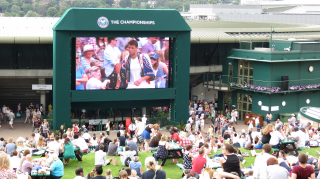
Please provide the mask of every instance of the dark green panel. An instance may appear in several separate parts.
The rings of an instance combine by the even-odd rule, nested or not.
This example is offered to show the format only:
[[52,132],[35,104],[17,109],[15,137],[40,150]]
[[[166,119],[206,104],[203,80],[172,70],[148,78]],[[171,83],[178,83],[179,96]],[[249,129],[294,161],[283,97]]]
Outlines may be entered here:
[[[190,33],[188,32],[180,32],[178,35],[177,39],[173,47],[175,50],[174,56],[176,63],[177,61],[176,68],[177,70],[175,74],[177,75],[176,80],[176,97],[175,101],[176,105],[176,121],[179,122],[182,120],[187,121],[189,117],[188,115],[189,95],[189,91],[190,63]],[[182,49],[187,49],[188,53],[187,53]]]
[[[300,79],[305,83],[302,85],[313,84],[319,84],[320,82],[320,61],[316,61],[312,62],[311,61],[307,61],[305,62],[301,62],[300,65],[300,69],[299,71],[300,75]],[[313,72],[310,72],[309,69],[310,66],[313,66]]]
[[54,31],[54,35],[53,48],[54,53],[53,54],[53,94],[53,114],[54,118],[53,123],[53,129],[59,129],[61,125],[66,124],[67,129],[69,126],[69,122],[66,123],[65,121],[70,121],[70,102],[71,98],[70,94],[71,72],[70,64],[71,66],[70,49],[70,33],[61,31]]
[[223,104],[224,106],[223,101],[223,92],[222,91],[218,91],[218,110],[222,111],[223,109]]
[[117,108],[115,109],[122,108],[132,108],[133,105],[136,108],[148,107],[161,106],[170,106],[170,100],[138,100],[136,101],[124,101],[126,102],[120,101],[110,101],[106,102],[102,101],[98,102],[72,102],[71,104],[71,108],[72,110],[91,109],[100,109]]
[[141,100],[149,100],[156,99],[154,100],[163,99],[174,99],[175,97],[175,89],[173,88],[165,88],[161,89],[140,89],[108,90],[86,90],[82,91],[80,90],[76,91],[76,90],[71,91],[71,102],[84,102],[105,101],[120,101]]
[[[178,11],[174,10],[134,9],[129,9],[125,8],[121,9],[115,8],[106,9],[92,8],[69,8],[63,15],[57,23],[53,28],[53,30],[70,30],[79,31],[83,30],[85,31],[90,29],[92,31],[191,31],[191,29],[182,17]],[[109,20],[109,25],[105,28],[100,28],[97,23],[98,19],[103,16]],[[155,24],[121,24],[121,20],[130,21],[153,21]],[[111,24],[115,20],[119,20],[119,24]]]
[[270,69],[272,64],[268,63],[258,62],[254,62],[253,65],[253,78],[254,80],[253,85],[256,86],[272,87],[272,84],[270,82],[271,74]]

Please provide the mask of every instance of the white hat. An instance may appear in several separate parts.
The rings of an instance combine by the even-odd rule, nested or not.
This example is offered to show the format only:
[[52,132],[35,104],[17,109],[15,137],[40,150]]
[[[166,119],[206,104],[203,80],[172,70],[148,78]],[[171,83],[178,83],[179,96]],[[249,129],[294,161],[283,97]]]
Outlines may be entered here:
[[242,129],[242,133],[245,133],[245,129]]
[[85,45],[83,49],[83,53],[87,51],[89,51],[94,50],[92,45]]
[[254,117],[251,119],[256,119]]
[[84,125],[82,125],[82,127],[87,127]]
[[292,116],[295,116],[295,114],[292,114]]

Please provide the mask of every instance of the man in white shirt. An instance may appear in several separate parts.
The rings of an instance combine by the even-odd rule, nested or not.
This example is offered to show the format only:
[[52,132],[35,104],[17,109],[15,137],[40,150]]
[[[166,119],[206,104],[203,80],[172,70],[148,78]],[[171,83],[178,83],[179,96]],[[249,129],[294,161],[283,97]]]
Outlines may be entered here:
[[144,114],[142,118],[142,122],[146,125],[147,121],[147,118],[145,114]]
[[95,166],[105,166],[109,164],[112,159],[107,159],[106,156],[106,152],[102,151],[104,150],[104,145],[100,145],[99,148],[99,150],[95,152]]
[[6,114],[7,107],[5,106],[7,105],[3,105],[2,110],[3,114]]
[[297,142],[295,144],[296,148],[305,147],[305,133],[304,133],[301,131],[299,129],[296,125],[293,129],[293,132],[291,134],[292,139]]
[[55,140],[49,143],[48,145],[48,149],[53,151],[58,157],[59,155],[59,149],[61,149],[61,146],[59,142],[59,136],[55,136]]
[[272,147],[273,148],[279,148],[280,146],[280,140],[284,140],[284,136],[281,132],[281,126],[279,126],[275,129],[277,130],[273,132],[271,136],[271,138],[269,142],[269,143]]
[[85,179],[84,175],[84,171],[83,168],[80,167],[75,170],[76,177],[73,179]]
[[276,123],[275,124],[275,128],[279,127],[277,126],[282,126],[284,124],[279,120],[281,119],[277,119]]
[[293,125],[294,127],[296,120],[295,115],[293,114],[291,115],[292,117],[288,119],[288,121],[289,125]]
[[89,133],[87,132],[89,131],[85,131],[83,135],[83,137],[87,144],[88,143],[89,143],[91,137]]
[[191,126],[190,122],[188,122],[185,127],[186,132],[190,132],[191,130]]
[[84,138],[81,137],[81,133],[77,134],[75,134],[74,137],[75,140],[73,141],[74,145],[80,149],[80,153],[86,153],[88,149],[88,146],[84,139]]
[[135,133],[136,127],[134,123],[131,123],[128,128],[129,128],[131,138],[133,138],[133,136]]
[[106,80],[103,82],[102,82],[98,79],[101,79],[101,72],[99,67],[94,67],[96,66],[92,67],[91,67],[90,71],[90,75],[91,77],[88,81],[86,85],[86,90],[96,90],[105,89],[107,88],[107,84],[110,83],[110,80]]
[[253,171],[253,177],[257,179],[266,179],[266,176],[267,160],[272,157],[275,158],[275,157],[270,154],[270,153],[272,149],[271,145],[267,144],[264,144],[262,150],[262,154],[256,157],[254,164]]

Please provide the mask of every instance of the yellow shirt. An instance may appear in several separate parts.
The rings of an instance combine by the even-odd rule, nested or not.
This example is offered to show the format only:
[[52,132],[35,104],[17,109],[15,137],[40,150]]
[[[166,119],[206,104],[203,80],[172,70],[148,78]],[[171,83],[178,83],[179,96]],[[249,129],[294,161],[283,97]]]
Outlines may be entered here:
[[49,111],[54,111],[52,109],[52,105],[50,104],[49,103],[48,108]]

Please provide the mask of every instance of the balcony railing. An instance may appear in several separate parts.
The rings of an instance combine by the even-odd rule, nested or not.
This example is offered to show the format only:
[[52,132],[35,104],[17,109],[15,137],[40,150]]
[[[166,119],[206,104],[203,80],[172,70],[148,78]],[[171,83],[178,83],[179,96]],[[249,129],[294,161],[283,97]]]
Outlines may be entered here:
[[268,93],[281,93],[294,92],[305,91],[320,90],[320,78],[308,79],[293,80],[281,81],[273,81],[257,80],[250,78],[239,77],[235,77],[227,75],[220,75],[209,73],[205,73],[203,76],[203,86],[219,90],[227,90],[238,89],[257,92]]

